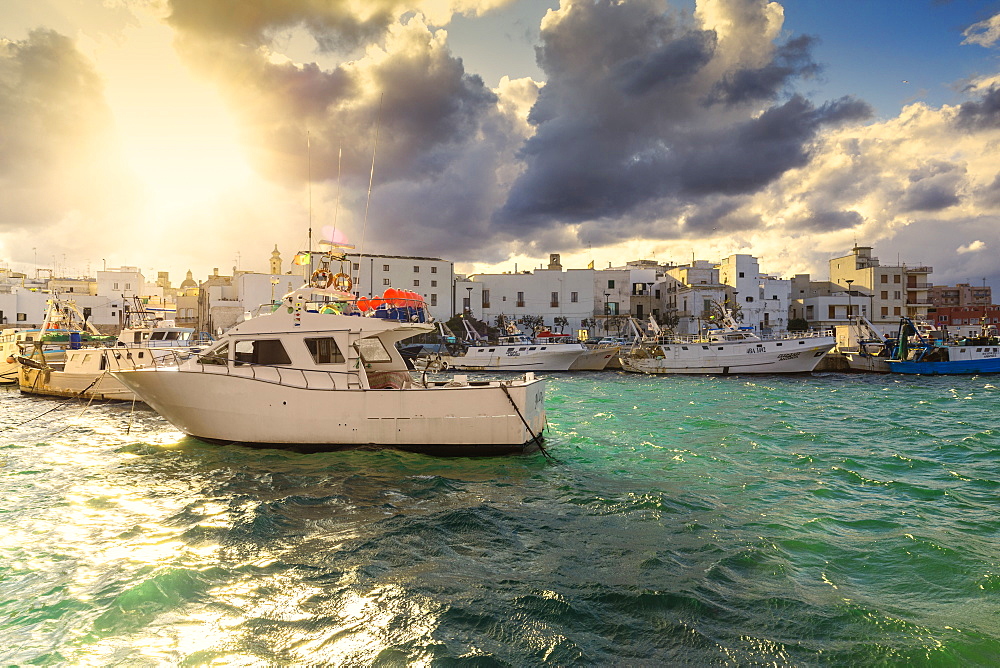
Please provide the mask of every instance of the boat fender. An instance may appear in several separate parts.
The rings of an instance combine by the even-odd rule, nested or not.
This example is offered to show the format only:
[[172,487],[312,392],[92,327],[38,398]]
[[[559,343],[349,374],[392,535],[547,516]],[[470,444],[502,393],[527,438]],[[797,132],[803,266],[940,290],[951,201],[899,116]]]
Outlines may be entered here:
[[6,362],[9,364],[15,364],[16,361],[13,356],[9,356],[6,358]]
[[331,282],[336,289],[346,292],[349,292],[353,286],[353,283],[349,275],[344,273],[338,273],[333,276]]
[[328,269],[322,268],[314,271],[310,278],[310,285],[315,288],[322,289],[329,287],[333,279],[333,277]]

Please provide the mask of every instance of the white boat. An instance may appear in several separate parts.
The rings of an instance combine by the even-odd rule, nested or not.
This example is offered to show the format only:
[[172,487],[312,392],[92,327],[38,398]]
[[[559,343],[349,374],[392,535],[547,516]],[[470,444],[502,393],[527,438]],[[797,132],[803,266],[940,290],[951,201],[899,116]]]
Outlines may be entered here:
[[588,346],[566,334],[559,334],[546,331],[537,333],[533,341],[537,344],[568,346],[579,351],[579,356],[570,364],[569,371],[582,371],[586,370],[601,371],[608,367],[609,363],[616,359],[620,350],[616,347],[604,347],[600,349]]
[[441,454],[472,455],[519,452],[541,444],[545,424],[544,382],[527,373],[524,378],[499,381],[470,381],[460,374],[447,381],[427,380],[427,374],[410,375],[395,343],[434,330],[434,326],[414,318],[394,320],[363,316],[354,306],[355,296],[335,288],[306,286],[285,296],[275,312],[253,317],[235,326],[206,351],[173,367],[112,371],[115,377],[184,433],[205,441],[312,450],[373,445]]
[[[447,368],[470,371],[569,371],[576,360],[585,352],[580,345],[562,344],[542,344],[536,343],[526,336],[520,334],[499,337],[496,343],[492,343],[468,345],[461,355],[441,355],[440,360]],[[422,364],[416,363],[418,369]]]
[[746,328],[741,327],[727,315],[724,320],[725,327],[709,329],[706,335],[685,338],[676,336],[659,337],[654,341],[649,341],[621,356],[622,368],[627,371],[651,374],[699,374],[800,373],[811,372],[837,342],[831,332],[794,334],[763,338]]
[[890,337],[883,335],[865,316],[855,316],[849,326],[836,326],[835,331],[837,342],[833,352],[842,355],[851,371],[879,373],[890,373],[888,361],[894,344]]
[[[49,355],[11,355],[19,367],[17,379],[21,392],[27,394],[100,400],[134,401],[138,397],[110,374],[111,369],[128,368],[140,368],[175,360],[178,354],[186,354],[195,349],[194,328],[175,327],[172,321],[154,321],[144,317],[141,311],[133,311],[131,326],[124,329],[115,340],[104,342],[114,347],[71,347],[60,357]],[[73,303],[52,300],[57,310],[71,314],[78,311]]]

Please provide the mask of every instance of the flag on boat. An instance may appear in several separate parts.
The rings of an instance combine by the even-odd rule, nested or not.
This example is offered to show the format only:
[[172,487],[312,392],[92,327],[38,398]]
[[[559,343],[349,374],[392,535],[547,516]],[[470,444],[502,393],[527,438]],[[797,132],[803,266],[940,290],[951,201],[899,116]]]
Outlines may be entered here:
[[308,252],[299,252],[294,256],[293,260],[293,264],[302,266],[309,265],[311,260],[311,254]]

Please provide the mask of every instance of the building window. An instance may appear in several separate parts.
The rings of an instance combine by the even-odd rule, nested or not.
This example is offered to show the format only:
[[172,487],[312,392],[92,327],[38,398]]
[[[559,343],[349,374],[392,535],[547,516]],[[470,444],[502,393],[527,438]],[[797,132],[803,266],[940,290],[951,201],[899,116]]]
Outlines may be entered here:
[[559,306],[559,292],[551,292],[550,301],[550,307],[555,308]]
[[389,286],[390,284],[390,279],[388,278],[383,278],[383,285],[385,286]]
[[113,285],[113,289],[116,290],[120,289],[119,288],[119,285],[116,281]]
[[437,273],[437,267],[435,266],[431,266],[430,268],[430,272],[433,273]]
[[615,316],[619,315],[619,304],[616,302],[608,302],[608,316]]
[[360,269],[360,267],[359,263],[353,263],[353,269],[356,271]]
[[745,301],[749,303],[754,301],[754,298],[751,296],[747,296]]
[[607,284],[608,289],[614,289],[615,287],[615,281],[613,280],[608,280],[608,286]]
[[893,295],[895,300],[901,299],[901,292],[899,291],[894,291]]
[[490,308],[490,289],[482,289],[482,308]]
[[522,309],[525,305],[524,300],[524,292],[517,292],[517,296],[516,307],[522,307]]
[[433,306],[437,306],[437,295],[438,294],[434,293],[430,295],[430,305]]
[[420,267],[417,265],[416,264],[413,268],[414,273],[419,273]]
[[888,275],[880,275],[880,279],[881,283],[887,283],[888,281]]
[[744,272],[739,272],[738,274],[739,278],[744,278]]
[[384,264],[383,266],[383,270],[384,272],[388,272],[390,268],[388,264]]
[[415,279],[413,282],[414,287],[419,287],[420,283],[419,279]]
[[18,322],[25,322],[27,319],[27,314],[25,313],[17,313],[17,314],[16,318]]
[[901,276],[897,274],[893,276],[893,282],[896,283],[900,283],[901,281]]
[[578,303],[578,292],[571,292],[571,300],[570,298],[571,303]]
[[836,306],[834,305],[829,305],[828,308],[828,318],[832,320],[837,318],[836,317]]
[[901,311],[900,307],[894,307],[894,315],[898,316],[901,315]]
[[888,317],[889,313],[888,312],[888,307],[881,307],[881,317],[886,318],[884,317]]
[[888,300],[888,291],[881,291],[880,294],[880,298],[883,300]]
[[433,287],[437,287],[437,282],[436,280],[432,280],[430,283],[430,286]]

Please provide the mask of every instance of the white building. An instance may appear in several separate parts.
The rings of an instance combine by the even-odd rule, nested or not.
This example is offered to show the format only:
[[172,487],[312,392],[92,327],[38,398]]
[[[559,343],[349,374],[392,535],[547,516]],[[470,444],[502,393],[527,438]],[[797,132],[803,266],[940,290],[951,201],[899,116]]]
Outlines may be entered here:
[[727,293],[735,303],[740,305],[742,313],[742,323],[764,333],[786,330],[791,298],[791,281],[761,274],[758,260],[751,255],[735,254],[726,258],[718,265],[720,282],[728,287]]
[[[456,296],[453,289],[455,278],[454,263],[437,258],[349,253],[346,257],[350,264],[349,274],[353,283],[352,291],[360,297],[379,297],[389,288],[402,289],[418,293],[423,297],[430,313],[434,318],[446,320],[459,311],[456,307]],[[333,266],[332,270],[337,271],[339,267]]]
[[[559,254],[552,254],[547,268],[511,273],[473,275],[466,281],[456,282],[457,301],[462,305],[469,304],[472,317],[495,325],[499,316],[517,321],[526,316],[541,317],[544,326],[570,334],[577,334],[579,329],[586,329],[597,313],[603,314],[604,298],[603,292],[598,299],[595,288],[596,272],[592,269],[563,269]],[[559,322],[566,322],[560,328]]]

